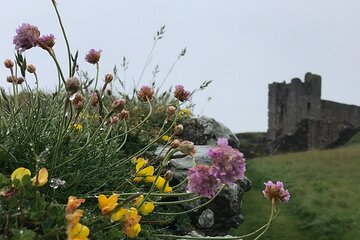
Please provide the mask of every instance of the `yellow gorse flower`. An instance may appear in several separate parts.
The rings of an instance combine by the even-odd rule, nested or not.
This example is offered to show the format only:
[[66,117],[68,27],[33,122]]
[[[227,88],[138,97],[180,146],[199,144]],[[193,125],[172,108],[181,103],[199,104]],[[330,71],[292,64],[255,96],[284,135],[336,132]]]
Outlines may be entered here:
[[135,166],[136,171],[135,178],[132,180],[135,182],[139,182],[143,179],[145,179],[146,182],[149,182],[149,177],[150,179],[152,175],[153,177],[154,171],[154,167],[152,166],[144,167],[148,162],[149,161],[142,158],[138,158],[136,161],[136,168]]
[[37,175],[32,178],[33,185],[40,186],[38,187],[45,185],[48,181],[48,172],[46,168],[41,168],[38,173]]
[[170,136],[166,135],[164,135],[163,134],[162,139],[164,142],[168,142],[170,140]]
[[141,227],[139,223],[141,216],[138,215],[138,212],[136,208],[132,207],[130,209],[124,208],[123,207],[119,209],[116,212],[111,215],[111,221],[120,221],[122,225],[122,229],[125,234],[130,238],[134,238],[138,235],[141,230]]
[[77,123],[73,125],[73,128],[77,131],[82,131],[83,127],[82,124],[78,123]]
[[102,213],[102,214],[106,215],[112,212],[118,204],[117,202],[118,200],[119,195],[117,194],[112,194],[108,199],[105,195],[101,194],[98,198],[99,208],[101,209]]
[[111,215],[111,219],[110,219],[112,222],[117,221],[121,221],[125,219],[125,215],[128,213],[128,209],[122,207],[120,208],[115,212]]
[[[39,171],[31,180],[33,184],[34,185],[39,187],[45,185],[48,181],[48,172],[46,168],[41,168]],[[31,172],[29,169],[22,167],[20,167],[13,171],[13,172],[11,175],[11,181],[13,181],[16,179],[22,181],[23,177],[27,175],[30,176],[31,176]]]
[[[172,189],[169,185],[168,181],[166,181],[163,177],[159,176],[158,179],[157,179],[155,184],[156,186],[159,190],[164,192],[167,193],[172,191]],[[155,179],[154,180],[155,182]]]
[[90,231],[88,227],[80,223],[76,223],[76,224],[69,228],[68,229],[68,240],[88,240],[88,238]]
[[[149,162],[143,158],[136,158],[132,160],[134,161],[132,162],[136,164],[135,170],[136,168],[135,178],[132,180],[137,183],[144,179],[145,182],[150,183],[154,183],[156,178],[156,176],[154,176],[154,167],[152,166],[144,167]],[[163,177],[159,176],[158,175],[155,185],[158,189],[159,190],[164,192],[167,193],[172,191],[172,189],[169,185],[168,181],[166,181]]]
[[139,207],[138,207],[143,201],[145,196],[141,195],[135,199],[132,205],[137,208],[140,213],[145,216],[149,214],[154,210],[155,206],[152,202],[145,202]]
[[132,238],[136,238],[140,232],[141,230],[141,225],[138,223],[136,223],[136,224],[128,226],[124,225],[123,225],[122,229],[127,236],[127,237]]
[[80,220],[83,215],[84,211],[79,209],[76,209],[86,200],[84,199],[78,199],[74,196],[69,196],[67,206],[65,210],[67,214],[66,213],[67,228],[67,236],[68,236],[67,240],[88,240],[88,237],[90,233],[90,231],[88,227],[80,223]]
[[20,180],[20,182],[25,175],[31,176],[31,171],[29,169],[22,167],[20,167],[13,171],[13,173],[11,175],[11,181],[14,181],[16,179]]

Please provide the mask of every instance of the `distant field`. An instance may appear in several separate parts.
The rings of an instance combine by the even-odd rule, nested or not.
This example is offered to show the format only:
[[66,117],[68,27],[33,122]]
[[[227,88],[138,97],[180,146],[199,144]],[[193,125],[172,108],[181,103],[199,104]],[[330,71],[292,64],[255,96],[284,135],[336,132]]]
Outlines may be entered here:
[[351,145],[337,149],[286,154],[253,159],[247,162],[247,175],[253,182],[253,189],[246,194],[243,203],[243,214],[246,222],[238,229],[233,231],[237,234],[243,234],[253,231],[259,226],[265,224],[269,215],[270,207],[268,201],[262,197],[263,182],[270,180],[282,180],[291,193],[291,201],[287,204],[277,204],[281,211],[278,218],[263,239],[285,239],[350,240],[360,239],[360,150],[359,139],[355,138]]

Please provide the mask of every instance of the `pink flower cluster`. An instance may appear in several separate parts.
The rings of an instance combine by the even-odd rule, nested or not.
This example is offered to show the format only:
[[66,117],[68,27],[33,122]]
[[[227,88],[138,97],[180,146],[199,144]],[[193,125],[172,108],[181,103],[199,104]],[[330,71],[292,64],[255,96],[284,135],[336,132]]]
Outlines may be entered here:
[[217,144],[216,148],[209,149],[208,156],[213,160],[213,164],[210,166],[198,165],[193,167],[189,169],[188,174],[188,191],[196,193],[202,196],[210,198],[214,196],[219,185],[219,183],[226,184],[230,184],[243,179],[245,171],[246,171],[244,155],[239,151],[235,149],[228,145],[228,141],[224,138],[219,138]]
[[287,189],[284,188],[284,186],[283,182],[279,181],[278,181],[275,183],[271,182],[273,181],[267,181],[269,182],[265,183],[264,182],[265,188],[263,191],[263,196],[269,200],[273,200],[272,199],[278,200],[282,202],[288,202],[290,198],[290,194]]
[[188,170],[188,178],[189,182],[188,187],[188,191],[199,194],[200,195],[209,198],[213,197],[218,188],[218,182],[216,178],[211,174],[210,173],[210,168],[209,166],[201,165],[196,165]]
[[40,36],[40,32],[38,28],[37,27],[27,23],[24,23],[16,29],[16,34],[13,39],[13,44],[15,44],[15,49],[21,51],[19,52],[23,52],[39,45],[43,48],[45,49],[47,48],[51,49],[55,44],[55,38],[52,34]]

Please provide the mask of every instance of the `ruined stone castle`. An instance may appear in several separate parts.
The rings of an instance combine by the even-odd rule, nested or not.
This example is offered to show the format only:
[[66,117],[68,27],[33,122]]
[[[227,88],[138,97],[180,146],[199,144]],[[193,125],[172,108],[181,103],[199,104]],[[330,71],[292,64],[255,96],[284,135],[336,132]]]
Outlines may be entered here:
[[283,151],[304,150],[316,148],[325,148],[333,146],[347,140],[360,130],[360,107],[353,105],[349,105],[321,99],[321,77],[318,75],[306,73],[304,82],[297,78],[291,80],[291,83],[275,83],[269,84],[268,101],[268,130],[267,137],[272,147],[271,151]]

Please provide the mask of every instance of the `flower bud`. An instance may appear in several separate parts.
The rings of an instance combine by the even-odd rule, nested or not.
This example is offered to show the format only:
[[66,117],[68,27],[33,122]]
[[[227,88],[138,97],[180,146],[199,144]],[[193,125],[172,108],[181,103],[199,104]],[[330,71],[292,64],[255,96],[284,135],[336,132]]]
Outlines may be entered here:
[[179,135],[183,132],[183,125],[179,124],[180,125],[176,125],[174,128],[174,135],[178,136]]
[[7,58],[4,62],[5,67],[10,69],[14,67],[14,64],[12,60],[8,59]]
[[99,99],[96,93],[94,92],[91,97],[90,100],[90,104],[92,107],[96,107],[99,102]]
[[102,50],[98,50],[98,51],[94,49],[90,49],[86,55],[85,58],[86,62],[93,64],[97,64],[99,62],[101,55]]
[[174,149],[179,147],[180,143],[181,142],[177,139],[176,139],[172,141],[171,144],[171,148],[173,148]]
[[180,151],[184,154],[194,156],[196,152],[196,150],[193,142],[185,140],[180,143],[179,147],[178,147]]
[[112,116],[111,118],[111,122],[112,124],[116,124],[119,120],[119,117],[117,116]]
[[36,72],[36,68],[33,64],[29,64],[27,67],[27,71],[30,73],[35,73]]
[[55,39],[54,35],[50,34],[48,35],[44,35],[39,38],[38,42],[40,47],[46,50],[51,49],[55,44]]
[[128,119],[130,115],[129,116],[129,111],[125,110],[122,110],[119,114],[118,112],[118,116],[120,120],[128,120]]
[[173,172],[170,170],[166,171],[166,172],[164,176],[164,179],[169,182],[173,179]]
[[105,81],[107,84],[111,82],[112,82],[113,78],[113,75],[111,74],[106,74],[105,77]]
[[169,118],[170,117],[174,115],[176,111],[176,107],[172,106],[168,106],[166,111]]
[[191,94],[190,92],[185,90],[183,85],[177,85],[175,86],[174,97],[176,98],[180,101],[183,102],[189,100]]
[[21,85],[25,80],[23,77],[18,77],[16,80],[16,84],[17,84]]
[[14,82],[15,84],[17,82],[15,76],[8,76],[6,80],[7,82],[12,83]]
[[112,110],[116,113],[120,113],[124,108],[126,101],[123,99],[119,99],[114,101],[113,100],[112,106]]
[[69,95],[72,95],[78,91],[79,91],[80,87],[80,82],[78,78],[74,77],[73,77],[71,78],[70,78],[66,81],[65,86],[66,90]]
[[83,110],[84,102],[84,98],[82,94],[78,93],[77,93],[73,101],[73,103],[77,111],[81,111]]

